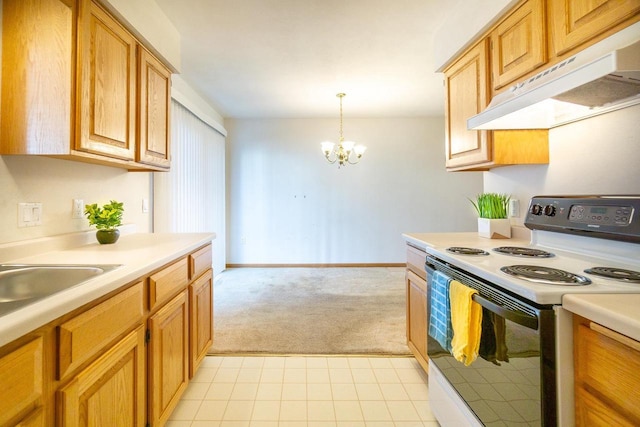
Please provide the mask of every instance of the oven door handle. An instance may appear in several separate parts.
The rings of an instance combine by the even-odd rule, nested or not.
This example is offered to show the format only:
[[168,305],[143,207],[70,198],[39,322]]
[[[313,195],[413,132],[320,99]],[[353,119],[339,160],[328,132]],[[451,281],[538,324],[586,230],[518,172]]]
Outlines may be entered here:
[[488,310],[504,318],[531,329],[536,330],[538,329],[538,318],[534,316],[502,306],[478,294],[473,294],[471,299]]

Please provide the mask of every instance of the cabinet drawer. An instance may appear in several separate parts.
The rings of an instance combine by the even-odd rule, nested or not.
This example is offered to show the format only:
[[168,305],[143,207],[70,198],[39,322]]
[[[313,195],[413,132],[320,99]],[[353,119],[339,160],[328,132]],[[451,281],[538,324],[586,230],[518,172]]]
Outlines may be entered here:
[[42,397],[43,391],[43,337],[38,337],[0,359],[0,377],[3,385],[0,389],[0,425],[4,425],[9,421],[31,408],[36,408]]
[[152,275],[149,279],[149,308],[152,309],[164,302],[168,300],[182,289],[186,289],[188,282],[188,271],[187,258],[184,258],[179,261]]
[[67,374],[102,350],[112,341],[142,319],[143,311],[143,284],[140,282],[83,313],[64,323],[58,327],[59,347],[58,370],[58,379],[64,378]]
[[626,414],[630,417],[634,417],[635,421],[640,422],[640,409],[637,404],[640,400],[640,378],[638,374],[640,370],[640,351],[636,350],[622,342],[595,331],[585,324],[577,324],[575,347],[575,367],[576,381],[578,385],[596,393],[599,399],[618,411]]
[[210,244],[189,255],[189,266],[190,280],[193,280],[212,267],[212,245]]
[[425,261],[426,263],[426,252],[418,249],[411,246],[407,246],[407,268],[411,270],[421,278],[426,280]]

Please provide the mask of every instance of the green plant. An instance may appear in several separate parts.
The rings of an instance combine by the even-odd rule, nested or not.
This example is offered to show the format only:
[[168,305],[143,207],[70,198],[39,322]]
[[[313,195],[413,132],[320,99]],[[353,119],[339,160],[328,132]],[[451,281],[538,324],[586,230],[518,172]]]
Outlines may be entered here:
[[470,200],[477,212],[480,218],[499,219],[507,218],[508,207],[510,196],[505,194],[491,193],[484,193],[476,196],[476,201]]
[[88,220],[90,225],[95,225],[98,230],[113,230],[122,224],[122,216],[124,211],[123,204],[113,200],[101,207],[96,204],[89,204],[85,206],[85,210],[84,212]]

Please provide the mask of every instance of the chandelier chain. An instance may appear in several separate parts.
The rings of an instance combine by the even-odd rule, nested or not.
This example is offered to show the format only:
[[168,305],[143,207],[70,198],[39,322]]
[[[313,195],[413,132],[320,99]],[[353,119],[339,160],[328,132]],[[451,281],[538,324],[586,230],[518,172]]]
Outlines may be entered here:
[[344,93],[340,93],[336,96],[338,96],[340,100],[340,137],[339,141],[341,142],[344,141],[343,134],[343,113],[342,100],[345,95]]

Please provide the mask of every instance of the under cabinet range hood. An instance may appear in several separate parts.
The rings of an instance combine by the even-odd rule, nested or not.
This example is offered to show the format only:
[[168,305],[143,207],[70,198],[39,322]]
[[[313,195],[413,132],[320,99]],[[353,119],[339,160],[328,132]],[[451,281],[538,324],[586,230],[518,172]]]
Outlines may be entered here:
[[607,112],[623,108],[640,103],[640,22],[626,28],[530,78],[515,85],[495,96],[485,110],[467,120],[467,129],[548,129]]

